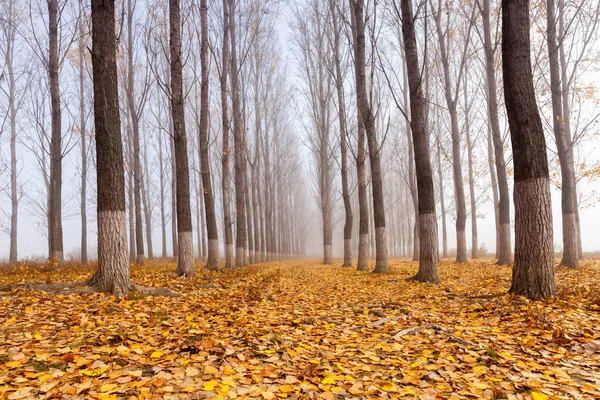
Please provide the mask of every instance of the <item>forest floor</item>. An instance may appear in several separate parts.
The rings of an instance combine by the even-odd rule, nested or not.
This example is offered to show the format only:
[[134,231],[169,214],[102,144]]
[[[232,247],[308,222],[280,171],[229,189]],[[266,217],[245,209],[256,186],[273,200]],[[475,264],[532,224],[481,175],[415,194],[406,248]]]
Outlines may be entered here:
[[[122,300],[99,293],[49,293],[20,288],[0,293],[0,398],[17,399],[48,398],[157,398],[253,398],[264,399],[289,398],[361,399],[368,398],[473,398],[516,399],[600,398],[600,261],[584,261],[580,270],[556,269],[558,297],[547,302],[533,302],[505,294],[510,285],[511,268],[494,266],[489,260],[460,265],[444,261],[440,266],[441,285],[428,285],[405,280],[417,271],[417,263],[393,259],[390,274],[378,275],[303,260],[278,262],[221,272],[199,271],[195,280],[175,278],[173,263],[153,263],[132,269],[133,280],[144,286],[169,287],[178,297],[144,297],[133,294]],[[92,273],[92,267],[65,266],[59,273],[30,266],[0,269],[0,285],[28,282],[48,283],[82,281]]]

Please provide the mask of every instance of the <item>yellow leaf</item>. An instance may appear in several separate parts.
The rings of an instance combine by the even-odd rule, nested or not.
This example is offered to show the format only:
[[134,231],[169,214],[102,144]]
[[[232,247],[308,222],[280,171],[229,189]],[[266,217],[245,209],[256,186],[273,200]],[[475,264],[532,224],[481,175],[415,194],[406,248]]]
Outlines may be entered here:
[[322,384],[335,384],[335,380],[332,376],[328,376],[322,380]]
[[237,386],[236,385],[235,381],[230,377],[226,377],[221,380],[222,382],[222,384],[227,385],[233,387]]
[[485,366],[482,366],[480,365],[473,368],[473,372],[474,372],[479,375],[485,374],[486,370]]
[[21,363],[17,361],[10,361],[5,364],[6,367],[11,368],[17,368],[21,366]]
[[162,357],[163,353],[160,351],[154,351],[150,356],[150,358],[157,359]]
[[128,371],[128,374],[131,376],[136,377],[140,377],[142,374],[142,370],[131,370],[133,371]]
[[285,393],[290,393],[294,391],[294,388],[290,385],[283,385],[279,387],[279,391]]
[[549,396],[545,394],[537,392],[531,392],[531,393],[533,400],[545,400],[549,399]]
[[100,391],[100,392],[104,393],[114,391],[115,388],[117,388],[117,385],[115,384],[105,384],[101,386]]
[[264,399],[266,400],[270,400],[274,399],[275,395],[274,393],[270,392],[262,392],[261,394]]
[[293,357],[297,356],[297,352],[295,350],[287,348],[289,349],[286,350],[289,356]]
[[104,373],[107,369],[107,367],[98,367],[100,368],[92,369],[87,369],[83,370],[83,374],[87,376],[98,376]]
[[212,391],[217,386],[218,382],[216,380],[212,380],[203,383],[203,390],[208,391]]

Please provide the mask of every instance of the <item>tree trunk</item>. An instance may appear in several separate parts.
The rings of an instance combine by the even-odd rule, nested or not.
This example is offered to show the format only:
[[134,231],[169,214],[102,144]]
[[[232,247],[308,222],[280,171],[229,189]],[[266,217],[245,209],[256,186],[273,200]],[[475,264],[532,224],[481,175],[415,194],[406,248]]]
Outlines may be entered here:
[[48,234],[50,247],[49,256],[49,262],[63,264],[63,259],[62,202],[62,142],[61,109],[59,82],[58,28],[58,0],[48,0],[49,24],[49,58],[48,67],[51,103],[51,132],[50,155],[50,182],[48,228]]
[[144,172],[142,175],[141,187],[142,199],[144,213],[146,237],[148,252],[148,259],[153,259],[152,225],[152,210],[150,206],[150,196],[149,192],[150,188],[150,176],[148,163],[147,148],[147,140],[144,140]]
[[[564,140],[567,145],[567,160],[570,158],[572,165],[573,161],[573,146],[574,144],[572,140],[570,120],[570,93],[568,74],[567,69],[568,65],[566,60],[564,46],[564,38],[565,34],[564,19],[565,12],[564,7],[564,0],[558,0],[559,14],[558,45],[560,60],[561,76],[562,115]],[[579,217],[579,209],[576,183],[576,179],[569,189],[574,197],[572,201],[575,205],[575,218],[578,250],[576,258],[581,259],[583,256],[583,252],[581,240],[581,229]],[[564,184],[564,176],[563,178],[563,186]]]
[[365,66],[365,23],[363,14],[364,0],[350,0],[353,17],[355,40],[354,50],[355,54],[355,73],[358,111],[361,115],[366,135],[369,152],[375,232],[376,252],[376,263],[374,272],[379,273],[388,272],[387,248],[387,239],[385,219],[385,209],[384,204],[382,174],[380,162],[380,149],[376,135],[374,116],[367,97]]
[[124,296],[132,287],[127,256],[127,233],[125,209],[124,172],[120,124],[117,69],[116,62],[116,33],[114,15],[114,0],[92,0],[91,12],[92,26],[92,54],[94,98],[94,109],[96,142],[97,187],[98,259],[98,269],[89,282],[103,291],[112,293],[120,297]]
[[487,130],[487,151],[488,167],[490,174],[491,181],[492,195],[494,210],[495,221],[496,241],[496,250],[495,255],[498,259],[500,252],[500,239],[501,235],[499,219],[499,199],[497,177],[495,163],[494,159],[493,144],[491,125],[488,117]]
[[230,70],[229,51],[229,36],[230,32],[229,25],[230,24],[228,0],[223,0],[223,34],[220,85],[222,116],[222,157],[221,161],[222,169],[222,194],[223,210],[225,245],[225,268],[232,268],[234,265],[234,250],[232,226],[231,213],[229,160],[230,153],[229,142],[230,128],[228,111],[227,82],[228,74]]
[[468,170],[469,178],[469,188],[471,212],[471,227],[472,233],[471,256],[474,259],[479,258],[479,251],[477,227],[477,213],[475,191],[473,159],[473,154],[474,142],[471,141],[470,114],[469,116],[470,108],[468,100],[468,94],[467,65],[465,65],[463,86],[465,122],[465,129],[467,144]]
[[200,51],[201,63],[201,105],[199,141],[200,145],[201,172],[204,191],[204,200],[207,226],[208,248],[208,257],[206,267],[207,269],[214,270],[219,268],[219,254],[218,235],[215,212],[214,197],[211,179],[209,155],[209,139],[208,135],[209,109],[209,86],[208,45],[209,38],[208,33],[207,0],[200,0],[201,24],[201,47]]
[[162,258],[167,258],[167,249],[166,226],[165,199],[165,195],[166,185],[165,179],[163,151],[163,142],[160,130],[159,132],[158,139],[159,161],[159,166],[160,170],[159,172],[160,194],[160,202],[161,224],[161,234],[162,254]]
[[362,121],[361,113],[357,113],[358,124],[357,125],[358,134],[357,159],[357,178],[359,209],[359,234],[358,253],[357,270],[365,271],[369,268],[368,264],[369,252],[369,212],[365,165],[366,160],[365,137],[365,130]]
[[190,199],[189,174],[187,139],[185,128],[183,85],[183,67],[181,51],[181,29],[180,6],[179,0],[169,0],[170,32],[170,63],[171,85],[171,107],[173,122],[176,172],[177,214],[178,254],[178,262],[176,272],[177,276],[193,277],[195,273],[194,266],[193,239]]
[[236,9],[234,0],[228,0],[229,4],[229,26],[231,46],[230,69],[230,73],[233,121],[235,186],[236,218],[236,266],[240,267],[246,264],[245,253],[247,244],[246,217],[245,196],[246,198],[245,183],[245,156],[244,152],[245,148],[240,100],[239,67],[237,57],[236,26],[235,19]]
[[[413,252],[412,257],[413,261],[419,261],[419,236],[418,217],[418,196],[415,178],[415,166],[413,145],[411,127],[409,118],[405,118],[405,128],[408,146],[408,184],[415,216],[415,223],[412,230],[413,234]],[[403,90],[404,104],[405,109],[409,109],[408,89],[408,75],[406,65],[406,57],[402,56],[405,67],[403,73],[404,87],[406,88]]]
[[144,247],[141,198],[141,170],[140,147],[139,118],[139,111],[136,106],[135,99],[133,46],[133,20],[134,4],[131,0],[127,0],[127,74],[126,93],[127,103],[133,134],[133,165],[134,187],[135,229],[136,255],[136,264],[144,264]]
[[490,0],[483,0],[483,10],[482,15],[484,31],[484,44],[488,107],[488,116],[491,126],[495,157],[496,172],[498,180],[498,191],[499,199],[498,203],[499,231],[499,238],[498,265],[509,265],[512,261],[512,250],[510,220],[510,202],[503,144],[498,116],[498,107],[497,92],[495,70],[496,67],[494,45],[492,44],[490,24]]
[[436,138],[437,146],[437,165],[439,184],[441,211],[442,233],[442,258],[448,258],[447,232],[446,217],[446,213],[444,193],[444,183],[442,171],[441,156],[441,145],[439,136],[439,132]]
[[[174,136],[174,127],[172,119],[172,111],[171,111],[169,120],[171,124],[169,124],[171,133],[169,136],[171,159],[171,228],[173,252],[172,257],[173,261],[177,261],[178,255],[178,233],[177,227],[178,223],[177,218],[177,172]],[[170,81],[169,86],[170,88]]]
[[515,259],[510,293],[521,295],[533,300],[551,298],[556,294],[553,264],[553,237],[549,174],[544,133],[536,102],[530,56],[530,39],[529,0],[502,0],[502,51],[505,101],[512,141],[515,177],[514,201],[515,205]]
[[[251,204],[251,199],[253,191],[250,178],[248,174],[250,173],[249,168],[245,167],[244,180],[244,189],[246,193],[245,199],[246,219],[247,232],[248,232],[247,238],[247,242],[248,256],[246,260],[247,263],[251,264],[255,263],[254,243],[253,232],[254,234],[253,225],[253,210]],[[247,166],[249,163],[246,158],[245,165]],[[246,143],[246,138],[243,139],[244,143]]]
[[83,1],[79,0],[79,47],[78,51],[79,73],[79,105],[80,119],[79,124],[81,144],[81,193],[80,202],[81,224],[81,263],[88,263],[87,242],[87,187],[87,154],[86,137],[85,114],[85,88],[84,81],[85,73],[84,66],[85,60],[84,47],[85,43],[84,39],[85,35],[83,12]]
[[127,123],[126,132],[127,130],[127,141],[128,151],[126,155],[128,167],[127,175],[128,183],[127,187],[128,191],[128,199],[127,203],[128,209],[129,243],[129,259],[131,263],[136,263],[136,252],[135,229],[135,219],[134,196],[134,188],[132,168],[133,161],[132,160],[132,136],[129,123]]
[[421,282],[438,283],[438,251],[437,220],[436,216],[433,180],[433,175],[430,160],[428,135],[426,131],[426,103],[422,90],[419,64],[412,6],[412,0],[401,0],[402,18],[402,27],[410,94],[411,129],[413,138],[418,195],[419,221],[419,244],[420,252],[419,269],[414,279]]
[[18,260],[18,208],[19,204],[18,183],[17,158],[16,150],[17,134],[17,112],[15,90],[16,81],[13,67],[14,59],[15,33],[14,18],[14,0],[9,0],[8,5],[6,27],[7,31],[6,40],[6,64],[8,75],[9,93],[9,100],[10,138],[10,187],[11,213],[9,263],[14,266]]
[[[572,149],[570,139],[566,137],[564,130],[564,122],[562,101],[560,67],[559,62],[559,51],[557,42],[556,21],[556,8],[554,0],[547,0],[547,40],[550,69],[550,77],[553,119],[553,127],[561,170],[562,185],[561,190],[562,226],[563,252],[560,265],[574,268],[578,267],[578,241],[576,213],[577,205],[576,200],[575,175]],[[565,75],[561,79],[566,80]]]

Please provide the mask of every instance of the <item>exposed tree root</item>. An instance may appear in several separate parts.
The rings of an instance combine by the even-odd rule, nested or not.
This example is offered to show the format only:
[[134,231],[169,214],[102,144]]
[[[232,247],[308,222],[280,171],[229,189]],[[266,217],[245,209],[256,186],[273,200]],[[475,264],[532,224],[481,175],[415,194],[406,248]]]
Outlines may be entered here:
[[446,336],[451,340],[464,346],[480,347],[479,345],[471,341],[461,338],[457,337],[450,333],[450,329],[446,328],[433,324],[427,324],[415,327],[406,329],[399,332],[393,336],[393,339],[398,340],[402,337],[408,335],[413,335],[419,333],[424,329],[429,329],[433,330],[437,333],[442,334]]

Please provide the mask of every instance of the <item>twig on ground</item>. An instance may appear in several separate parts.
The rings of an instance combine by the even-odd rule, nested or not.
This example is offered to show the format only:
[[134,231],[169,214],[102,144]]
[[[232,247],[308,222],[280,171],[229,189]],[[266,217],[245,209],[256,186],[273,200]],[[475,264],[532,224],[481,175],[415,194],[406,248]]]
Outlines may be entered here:
[[433,330],[437,333],[442,334],[446,336],[451,340],[460,344],[467,346],[480,347],[479,345],[473,342],[456,336],[451,333],[450,329],[446,328],[433,324],[427,324],[415,327],[406,329],[399,332],[395,335],[393,337],[394,340],[399,340],[402,336],[413,335],[419,333],[424,329],[429,329]]

